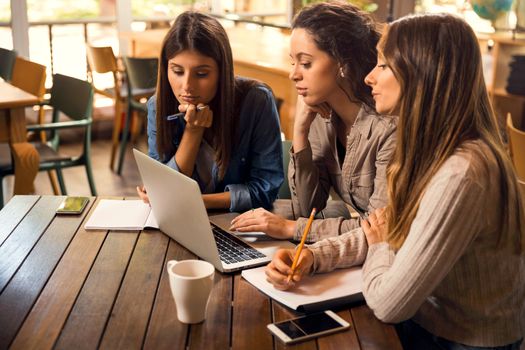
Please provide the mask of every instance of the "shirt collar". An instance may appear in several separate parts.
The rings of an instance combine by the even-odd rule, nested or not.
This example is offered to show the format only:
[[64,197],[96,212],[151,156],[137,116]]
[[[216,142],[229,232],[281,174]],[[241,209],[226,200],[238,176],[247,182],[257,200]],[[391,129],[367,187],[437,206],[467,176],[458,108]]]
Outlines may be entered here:
[[[354,125],[358,130],[362,136],[368,139],[370,137],[372,125],[377,115],[376,112],[369,107],[363,104],[360,109],[356,118]],[[331,119],[325,119],[325,123],[332,123]]]
[[355,123],[355,125],[358,129],[362,136],[368,139],[370,137],[372,125],[377,115],[372,109],[365,105],[363,105],[358,113]]

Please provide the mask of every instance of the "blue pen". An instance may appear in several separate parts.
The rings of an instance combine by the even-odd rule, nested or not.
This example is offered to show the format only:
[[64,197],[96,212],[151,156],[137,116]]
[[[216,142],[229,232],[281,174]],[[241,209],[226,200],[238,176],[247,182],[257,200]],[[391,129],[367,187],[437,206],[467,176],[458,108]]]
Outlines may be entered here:
[[[185,113],[186,112],[182,112],[178,113],[175,114],[171,115],[170,115],[166,117],[166,120],[169,121],[175,120],[181,117],[184,117]],[[197,107],[197,111],[200,111],[208,107],[204,105],[205,106],[199,106]]]

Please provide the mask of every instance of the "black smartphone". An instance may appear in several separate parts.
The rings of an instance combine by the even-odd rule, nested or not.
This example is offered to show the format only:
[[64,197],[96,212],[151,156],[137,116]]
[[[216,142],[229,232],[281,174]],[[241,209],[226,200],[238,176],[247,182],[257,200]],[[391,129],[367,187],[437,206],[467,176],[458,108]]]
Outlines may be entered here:
[[58,214],[81,214],[89,201],[89,197],[79,197],[67,196],[57,209],[56,212]]
[[328,310],[323,312],[312,314],[297,318],[270,324],[266,327],[279,339],[286,344],[294,343],[314,338],[350,328],[350,324],[332,311]]

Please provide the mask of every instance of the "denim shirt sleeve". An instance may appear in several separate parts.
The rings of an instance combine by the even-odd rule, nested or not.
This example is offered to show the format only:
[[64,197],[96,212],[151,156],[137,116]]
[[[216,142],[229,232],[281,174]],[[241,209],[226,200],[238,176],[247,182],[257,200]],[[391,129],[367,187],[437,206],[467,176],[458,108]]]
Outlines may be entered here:
[[147,124],[148,146],[148,155],[155,160],[160,161],[164,163],[175,170],[180,171],[173,157],[170,158],[167,162],[163,162],[160,158],[157,148],[157,141],[156,132],[157,134],[156,125],[156,94],[148,100],[147,105]]
[[160,157],[157,150],[156,141],[156,96],[154,95],[147,101],[147,124],[148,146],[148,155],[155,160],[160,161]]
[[270,91],[264,87],[257,87],[248,92],[243,102],[240,115],[241,135],[251,135],[247,152],[250,163],[249,171],[244,183],[226,185],[225,189],[230,192],[231,203],[230,212],[240,212],[252,208],[262,207],[268,209],[272,208],[272,203],[276,198],[280,187],[284,179],[279,118],[274,99]]

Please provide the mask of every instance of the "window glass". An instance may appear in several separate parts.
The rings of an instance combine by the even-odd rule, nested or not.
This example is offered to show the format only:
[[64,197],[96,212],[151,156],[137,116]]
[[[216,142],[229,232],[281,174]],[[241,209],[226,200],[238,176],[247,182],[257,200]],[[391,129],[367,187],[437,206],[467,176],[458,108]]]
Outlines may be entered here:
[[114,1],[94,0],[84,0],[80,1],[76,0],[48,0],[44,1],[40,0],[27,0],[28,18],[30,22],[34,21],[59,20],[86,18],[95,18],[100,16],[100,7],[112,3],[114,8]]
[[[500,7],[505,3],[513,3],[510,0],[492,1],[446,0],[420,0],[416,2],[416,12],[421,13],[435,13],[444,12],[456,14],[464,18],[472,27],[476,32],[485,33],[491,33],[495,31],[495,27],[502,30],[506,30],[514,28],[516,24],[516,13],[512,10],[505,13],[499,13],[495,9]],[[480,17],[476,11],[476,5],[479,13],[489,14],[494,16],[494,20]]]
[[9,22],[11,19],[10,0],[0,0],[0,47],[8,49],[12,49],[13,47],[12,36]]
[[213,4],[212,11],[217,14],[229,17],[233,19],[238,19],[284,25],[288,24],[287,5],[288,0],[268,0],[264,1],[244,0],[227,0],[225,1],[215,1]]

